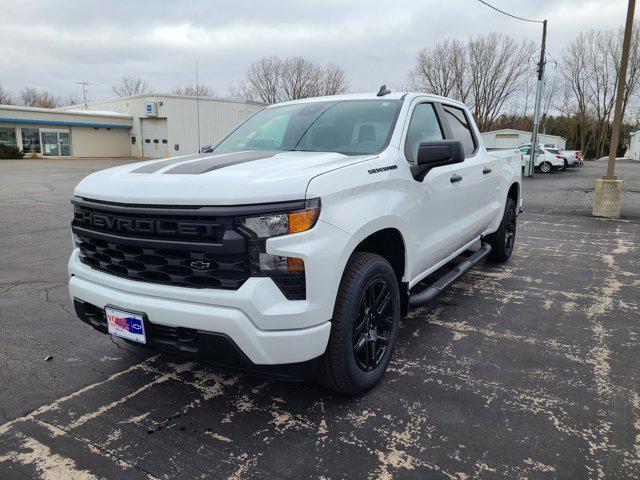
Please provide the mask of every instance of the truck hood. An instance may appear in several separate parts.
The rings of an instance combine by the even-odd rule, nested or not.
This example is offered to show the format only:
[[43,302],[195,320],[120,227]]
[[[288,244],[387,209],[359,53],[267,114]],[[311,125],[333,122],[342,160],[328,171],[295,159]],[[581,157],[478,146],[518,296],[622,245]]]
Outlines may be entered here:
[[77,196],[92,199],[122,203],[169,205],[238,205],[304,199],[309,180],[323,173],[376,157],[372,155],[349,156],[338,153],[290,151],[283,152],[263,151],[248,151],[221,155],[201,154],[123,165],[91,174],[80,182],[73,193]]

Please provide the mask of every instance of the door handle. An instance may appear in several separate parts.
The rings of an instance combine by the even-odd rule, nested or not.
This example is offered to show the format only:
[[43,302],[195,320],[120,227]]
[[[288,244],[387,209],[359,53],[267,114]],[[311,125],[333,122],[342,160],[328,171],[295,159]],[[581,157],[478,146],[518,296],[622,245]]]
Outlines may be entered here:
[[483,171],[481,172],[484,174],[488,174],[492,172],[492,169],[488,167],[484,167]]
[[462,180],[462,176],[461,176],[457,174],[453,174],[450,178],[450,182],[453,183],[454,183],[458,182]]

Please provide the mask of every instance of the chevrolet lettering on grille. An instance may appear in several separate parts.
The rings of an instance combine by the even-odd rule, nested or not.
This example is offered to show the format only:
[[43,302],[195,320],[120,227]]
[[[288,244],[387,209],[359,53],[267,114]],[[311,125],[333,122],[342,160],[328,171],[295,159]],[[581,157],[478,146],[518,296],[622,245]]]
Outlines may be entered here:
[[136,218],[127,217],[103,213],[81,210],[75,212],[76,221],[80,223],[84,226],[102,230],[110,230],[116,232],[136,234],[153,234],[161,236],[170,236],[216,238],[219,225],[212,223]]

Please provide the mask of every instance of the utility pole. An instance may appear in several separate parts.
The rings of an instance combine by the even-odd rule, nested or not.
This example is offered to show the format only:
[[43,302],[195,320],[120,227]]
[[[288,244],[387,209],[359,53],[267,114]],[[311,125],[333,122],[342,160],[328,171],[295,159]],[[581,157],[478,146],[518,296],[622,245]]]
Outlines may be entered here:
[[618,147],[622,120],[622,106],[626,82],[626,78],[631,38],[635,5],[635,0],[629,0],[621,56],[620,67],[617,89],[612,132],[609,155],[606,174],[603,178],[606,180],[616,180],[615,171],[615,160]]
[[538,134],[540,118],[544,81],[545,55],[546,42],[547,24],[547,20],[543,20],[543,29],[542,40],[539,64],[538,65],[538,76],[534,109],[533,128],[530,155],[530,162],[526,171],[526,175],[530,177],[533,176],[538,140]]
[[597,179],[595,188],[592,215],[601,217],[614,218],[619,217],[623,190],[623,180],[618,180],[615,174],[615,161],[620,135],[622,119],[622,106],[626,82],[626,77],[635,6],[635,0],[629,0],[623,41],[616,94],[616,98],[609,155],[606,174],[602,179]]

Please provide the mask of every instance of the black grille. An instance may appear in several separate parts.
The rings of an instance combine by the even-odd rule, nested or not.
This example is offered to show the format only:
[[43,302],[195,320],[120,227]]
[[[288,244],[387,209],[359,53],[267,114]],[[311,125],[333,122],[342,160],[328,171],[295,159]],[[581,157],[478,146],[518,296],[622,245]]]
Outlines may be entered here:
[[73,228],[80,250],[80,260],[95,269],[132,280],[198,288],[238,289],[250,275],[250,269],[246,238],[236,229],[233,217],[216,217],[196,216],[192,213],[182,216],[177,212],[170,215],[149,213],[149,207],[140,210],[145,213],[137,214],[133,207],[122,207],[122,213],[115,208],[102,209],[98,206],[78,204],[75,205]]

